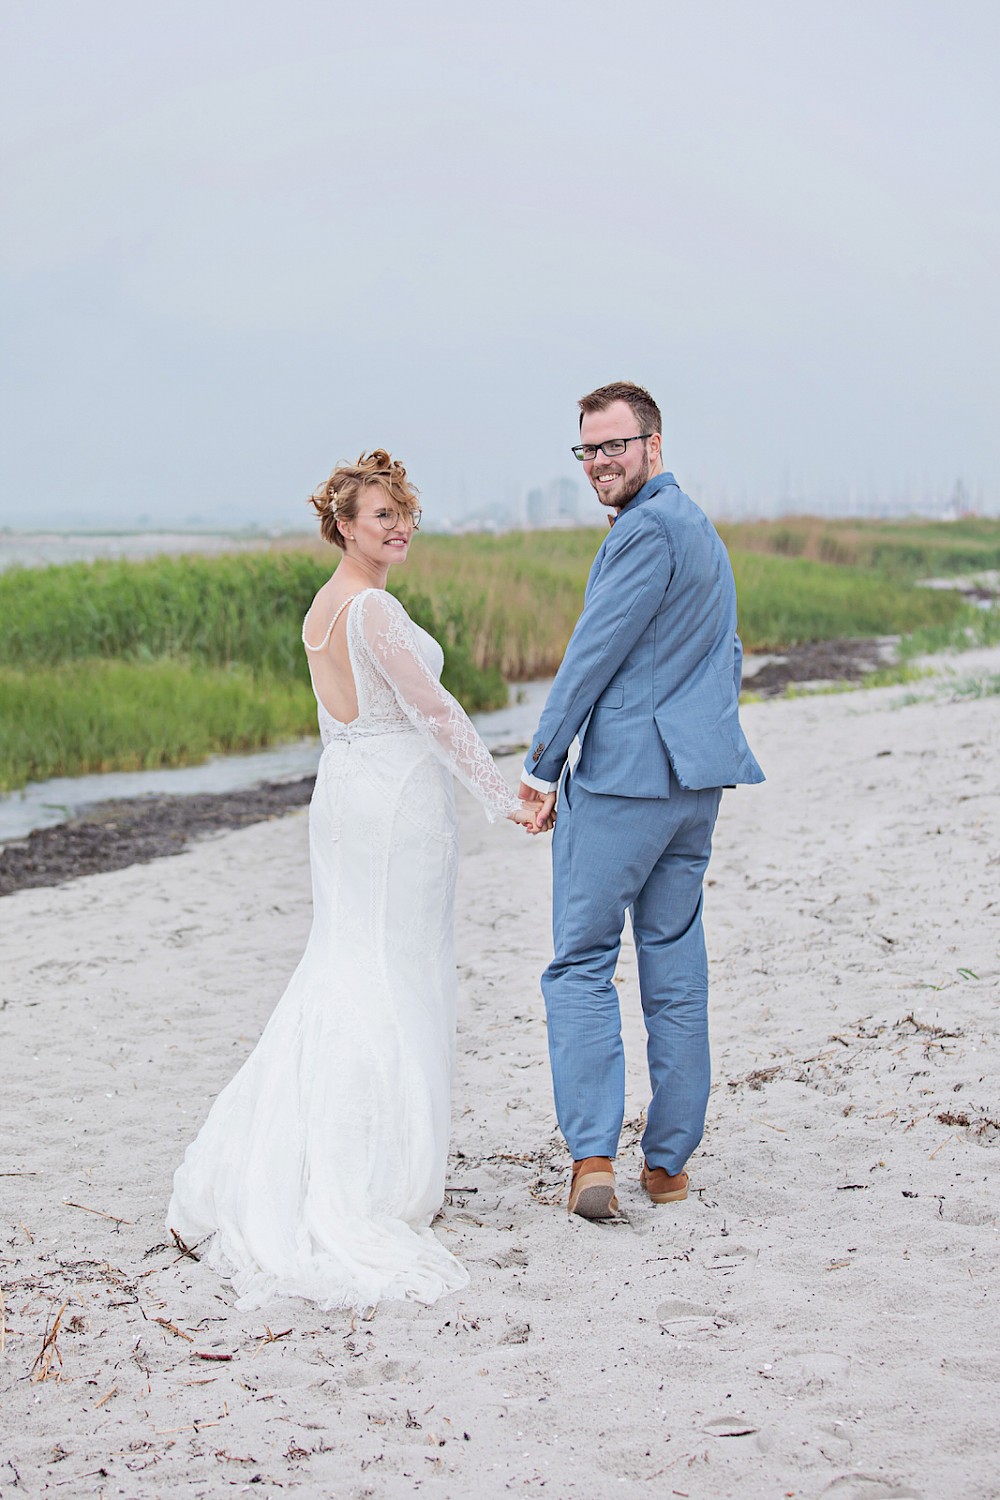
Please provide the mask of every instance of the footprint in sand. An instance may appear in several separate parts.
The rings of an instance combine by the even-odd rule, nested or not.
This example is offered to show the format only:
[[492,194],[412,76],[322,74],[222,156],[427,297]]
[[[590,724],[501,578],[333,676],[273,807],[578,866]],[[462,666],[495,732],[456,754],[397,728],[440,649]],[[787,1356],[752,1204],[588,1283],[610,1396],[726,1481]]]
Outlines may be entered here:
[[407,1383],[415,1380],[423,1373],[420,1364],[407,1364],[403,1362],[389,1359],[376,1364],[352,1370],[343,1377],[343,1385],[357,1389],[362,1389],[388,1383]]
[[852,1446],[851,1438],[843,1423],[819,1423],[792,1411],[765,1426],[756,1437],[756,1445],[760,1452],[771,1455],[773,1461],[792,1463],[811,1462],[820,1457],[831,1464],[846,1464],[851,1462]]
[[711,1420],[705,1424],[703,1431],[712,1436],[723,1438],[736,1438],[750,1436],[758,1431],[758,1427],[746,1419],[737,1415],[720,1417]]
[[773,1373],[776,1378],[793,1382],[798,1390],[820,1388],[841,1382],[848,1374],[851,1367],[851,1358],[834,1351],[814,1350],[794,1352],[776,1361]]
[[737,1321],[733,1315],[681,1300],[670,1300],[659,1305],[656,1314],[661,1327],[672,1336],[683,1338],[693,1338],[713,1335]]
[[877,1476],[858,1473],[841,1475],[822,1490],[821,1495],[832,1500],[924,1500],[921,1492],[905,1483],[894,1482]]

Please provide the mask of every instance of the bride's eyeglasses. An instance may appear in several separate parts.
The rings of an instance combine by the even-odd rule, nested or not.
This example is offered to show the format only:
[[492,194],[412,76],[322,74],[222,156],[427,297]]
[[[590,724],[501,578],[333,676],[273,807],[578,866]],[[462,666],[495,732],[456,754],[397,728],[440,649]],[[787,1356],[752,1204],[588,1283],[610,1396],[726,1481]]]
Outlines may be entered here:
[[373,513],[373,518],[378,520],[383,530],[389,532],[395,529],[401,523],[409,526],[414,530],[419,529],[422,513],[421,509],[407,509],[401,510],[394,507],[383,506]]

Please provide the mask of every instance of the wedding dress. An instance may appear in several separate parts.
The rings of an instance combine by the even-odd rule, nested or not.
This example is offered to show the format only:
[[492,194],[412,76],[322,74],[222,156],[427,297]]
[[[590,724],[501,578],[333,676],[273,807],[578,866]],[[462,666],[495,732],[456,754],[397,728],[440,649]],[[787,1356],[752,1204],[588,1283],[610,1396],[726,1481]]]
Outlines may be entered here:
[[189,1244],[212,1236],[201,1257],[233,1284],[243,1308],[257,1308],[280,1295],[307,1298],[326,1308],[364,1308],[384,1299],[409,1297],[427,1303],[468,1283],[465,1271],[429,1228],[443,1200],[449,1131],[456,983],[453,953],[453,901],[458,847],[452,774],[474,792],[492,822],[518,806],[463,709],[439,684],[443,650],[386,591],[368,588],[348,600],[347,643],[360,708],[356,720],[341,724],[316,699],[323,747],[309,817],[314,918],[305,953],[251,1056],[217,1099],[176,1174],[166,1224]]

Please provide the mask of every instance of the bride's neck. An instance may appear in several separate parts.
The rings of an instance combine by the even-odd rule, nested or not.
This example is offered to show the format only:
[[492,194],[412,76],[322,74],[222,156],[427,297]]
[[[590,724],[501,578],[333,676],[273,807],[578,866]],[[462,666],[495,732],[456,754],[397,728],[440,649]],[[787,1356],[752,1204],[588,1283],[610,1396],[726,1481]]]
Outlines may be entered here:
[[377,565],[366,559],[354,556],[344,556],[335,571],[336,575],[354,591],[370,588],[385,589],[386,585],[389,565]]

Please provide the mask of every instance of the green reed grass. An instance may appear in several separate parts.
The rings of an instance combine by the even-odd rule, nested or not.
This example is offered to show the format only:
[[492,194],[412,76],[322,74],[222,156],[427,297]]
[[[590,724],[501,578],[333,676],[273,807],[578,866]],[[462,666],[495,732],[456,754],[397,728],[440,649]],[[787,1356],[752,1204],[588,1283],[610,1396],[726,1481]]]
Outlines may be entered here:
[[[421,537],[407,565],[407,583],[417,583],[443,608],[453,608],[473,625],[467,644],[477,665],[497,667],[508,681],[550,675],[558,666],[579,613],[589,565],[605,533],[589,530],[517,533],[504,536]],[[956,593],[915,589],[911,583],[871,568],[735,549],[731,554],[737,584],[740,630],[747,650],[774,650],[803,642],[848,637],[900,634],[924,626],[944,626],[956,619],[963,606]]]
[[315,732],[315,701],[308,686],[291,677],[261,676],[242,666],[210,667],[196,663],[164,660],[144,663],[108,660],[88,660],[36,669],[0,668],[0,790],[9,791],[33,780],[111,770],[133,770],[198,763],[214,753],[251,750]]
[[[0,665],[51,665],[89,658],[119,658],[138,662],[169,658],[220,666],[238,662],[257,673],[308,682],[308,670],[300,639],[302,619],[317,589],[329,578],[333,560],[329,548],[323,557],[305,550],[209,557],[161,557],[136,562],[110,561],[35,569],[13,569],[0,576]],[[505,702],[504,684],[496,668],[477,664],[466,642],[474,632],[456,599],[438,609],[425,592],[402,581],[396,589],[412,617],[446,645],[445,684],[472,710]]]
[[979,647],[988,647],[1000,644],[1000,608],[982,610],[966,604],[952,619],[942,624],[923,625],[903,636],[898,647],[898,655],[901,661],[909,661],[918,656],[946,652],[959,652]]
[[1000,520],[968,516],[952,522],[919,520],[834,520],[804,516],[765,522],[731,523],[719,527],[730,549],[767,553],[877,570],[901,580],[967,574],[1000,568]]
[[[302,615],[339,558],[331,549],[306,544],[220,557],[171,557],[13,570],[0,575],[0,785],[10,787],[34,778],[69,772],[191,762],[217,751],[254,748],[315,729],[315,714],[300,637]],[[934,558],[934,571],[954,570],[960,550],[981,569],[995,540],[987,529],[893,528],[797,521],[767,528],[728,528],[739,595],[740,627],[748,650],[772,649],[818,639],[904,633],[926,651],[930,640],[968,641],[972,614],[956,594],[913,588],[910,580],[916,557]],[[605,529],[457,536],[426,535],[419,537],[406,567],[389,577],[412,616],[446,646],[445,683],[471,711],[505,702],[505,683],[554,673],[580,611],[587,574]],[[895,539],[898,563],[872,562]],[[947,541],[949,563],[937,565]]]
[[959,595],[950,591],[919,589],[874,570],[774,555],[733,551],[732,557],[739,604],[739,627],[747,651],[775,650],[810,641],[900,634],[928,626],[942,627],[956,620],[964,609]]

